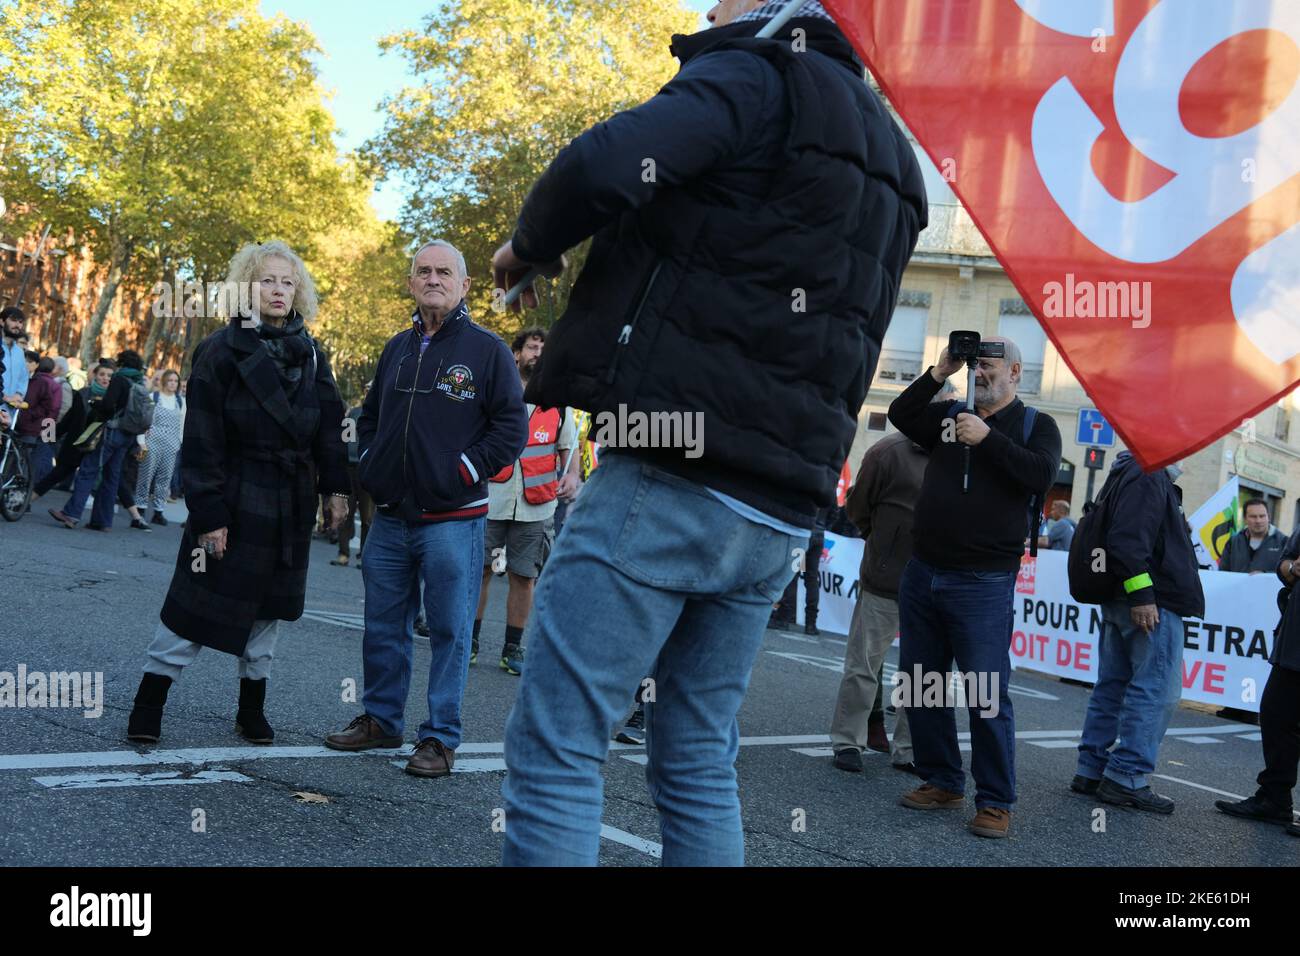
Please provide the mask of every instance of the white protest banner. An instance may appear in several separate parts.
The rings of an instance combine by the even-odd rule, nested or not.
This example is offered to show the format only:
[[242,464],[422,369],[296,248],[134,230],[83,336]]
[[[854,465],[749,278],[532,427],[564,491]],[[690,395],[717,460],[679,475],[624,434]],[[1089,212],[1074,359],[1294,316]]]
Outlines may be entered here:
[[1239,479],[1235,475],[1189,518],[1198,565],[1203,568],[1217,568],[1219,559],[1231,535],[1238,530],[1238,515]]
[[[1184,618],[1183,699],[1257,712],[1259,698],[1271,668],[1267,661],[1278,616],[1276,594],[1281,584],[1271,574],[1252,575],[1202,570],[1200,576],[1207,604],[1204,618]],[[1035,559],[1025,554],[1016,584],[1011,647],[1011,666],[1092,683],[1096,680],[1100,631],[1100,609],[1073,601],[1069,593],[1066,552],[1041,551]],[[820,564],[819,629],[847,635],[858,590],[857,574],[864,542],[828,533]],[[797,613],[802,614],[804,602],[800,596]]]

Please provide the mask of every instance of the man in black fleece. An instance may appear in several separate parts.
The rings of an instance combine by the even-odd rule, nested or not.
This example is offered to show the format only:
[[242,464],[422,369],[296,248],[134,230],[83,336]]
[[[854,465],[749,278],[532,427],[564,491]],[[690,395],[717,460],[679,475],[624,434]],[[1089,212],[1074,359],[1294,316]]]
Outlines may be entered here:
[[[944,686],[954,658],[968,689],[976,815],[969,827],[975,834],[992,838],[1007,837],[1015,799],[1014,716],[1007,691],[1014,588],[1029,524],[1031,497],[1041,499],[1058,471],[1061,452],[1060,432],[1050,416],[1031,412],[1015,395],[1022,371],[1019,349],[1009,339],[991,338],[1005,345],[1005,358],[980,358],[976,371],[974,402],[977,414],[930,400],[963,365],[944,350],[938,363],[916,379],[890,406],[889,420],[930,454],[913,522],[914,556],[904,570],[899,589],[901,687],[912,733],[916,770],[926,783],[900,800],[914,809],[962,808],[965,786],[953,708],[947,695],[922,695],[926,686]],[[962,491],[965,462],[969,461],[969,491]]]

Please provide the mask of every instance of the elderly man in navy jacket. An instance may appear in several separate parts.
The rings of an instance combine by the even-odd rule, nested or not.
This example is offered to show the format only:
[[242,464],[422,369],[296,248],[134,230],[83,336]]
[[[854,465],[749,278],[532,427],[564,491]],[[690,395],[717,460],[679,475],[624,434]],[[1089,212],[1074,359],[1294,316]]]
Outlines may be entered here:
[[[755,36],[784,4],[724,0],[708,14],[714,29],[672,41],[683,68],[653,99],[591,128],[562,151],[529,194],[512,240],[495,256],[498,286],[509,287],[529,264],[546,266],[589,236],[595,236],[587,262],[525,393],[529,402],[589,410],[603,458],[571,513],[540,582],[526,635],[531,657],[506,732],[506,863],[534,865],[594,864],[601,839],[601,769],[612,728],[635,690],[647,701],[648,781],[660,815],[665,865],[740,865],[744,852],[734,765],[739,737],[736,720],[770,610],[801,562],[818,509],[830,505],[907,262],[926,219],[925,189],[912,148],[863,79],[862,64],[820,5],[809,1],[774,39]],[[702,422],[702,443],[688,441],[686,417]]]
[[365,607],[363,712],[344,730],[325,738],[328,747],[345,751],[401,745],[412,662],[414,628],[422,582],[431,653],[428,687],[429,719],[420,725],[416,748],[405,769],[415,776],[438,777],[450,774],[462,735],[461,708],[470,659],[470,638],[479,596],[490,476],[517,458],[526,444],[527,419],[514,358],[502,340],[470,319],[464,298],[471,286],[463,256],[450,244],[437,239],[416,252],[408,282],[418,307],[408,328],[391,339],[381,356],[357,426],[359,481],[375,502],[376,512],[364,549]]

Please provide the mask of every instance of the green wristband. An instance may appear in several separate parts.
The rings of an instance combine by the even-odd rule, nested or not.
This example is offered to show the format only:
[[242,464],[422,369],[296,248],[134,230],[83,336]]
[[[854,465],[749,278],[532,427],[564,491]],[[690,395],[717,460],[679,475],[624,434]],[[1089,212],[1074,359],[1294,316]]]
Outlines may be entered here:
[[1153,587],[1153,582],[1149,573],[1144,572],[1129,579],[1123,582],[1123,584],[1126,594],[1130,594],[1140,589]]

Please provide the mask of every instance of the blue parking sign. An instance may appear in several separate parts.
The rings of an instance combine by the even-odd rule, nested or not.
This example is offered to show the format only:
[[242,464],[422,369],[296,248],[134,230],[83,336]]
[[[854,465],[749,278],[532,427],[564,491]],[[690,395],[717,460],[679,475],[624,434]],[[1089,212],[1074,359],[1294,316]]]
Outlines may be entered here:
[[1096,409],[1082,408],[1078,414],[1078,424],[1075,443],[1086,446],[1112,447],[1115,442],[1115,433],[1113,427]]

